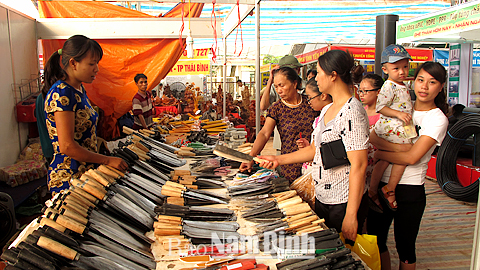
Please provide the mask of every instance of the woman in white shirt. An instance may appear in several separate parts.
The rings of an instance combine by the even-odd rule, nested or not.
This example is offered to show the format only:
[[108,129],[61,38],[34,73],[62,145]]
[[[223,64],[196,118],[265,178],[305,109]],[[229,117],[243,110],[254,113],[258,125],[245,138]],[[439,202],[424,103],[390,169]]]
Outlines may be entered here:
[[[377,235],[377,241],[381,255],[382,269],[391,269],[390,255],[386,243],[389,228],[393,220],[395,221],[394,231],[397,251],[399,255],[401,270],[416,268],[415,244],[426,203],[424,184],[428,163],[436,146],[440,145],[445,136],[448,124],[448,120],[445,114],[448,109],[444,87],[446,80],[446,70],[441,64],[433,62],[426,62],[418,68],[415,75],[414,86],[416,98],[413,115],[413,122],[417,129],[418,137],[413,140],[414,144],[394,144],[381,139],[373,131],[370,137],[371,142],[379,149],[375,154],[375,158],[385,160],[391,163],[408,165],[396,189],[397,211],[393,212],[382,202],[383,210],[382,214],[370,211],[367,222],[367,230],[369,234]],[[391,164],[385,172],[379,187],[386,185],[390,176]]]
[[[351,93],[353,82],[360,82],[363,71],[362,66],[355,66],[352,55],[340,50],[332,50],[319,57],[317,65],[318,72],[316,79],[320,92],[331,95],[334,102],[321,109],[320,120],[313,133],[312,144],[293,153],[277,156],[266,156],[260,157],[270,161],[259,165],[266,168],[274,168],[280,165],[312,161],[312,175],[315,185],[315,211],[319,217],[324,218],[327,226],[342,231],[345,239],[355,240],[357,233],[361,233],[361,229],[368,210],[368,203],[365,193],[365,173],[367,165],[367,151],[369,139],[368,116],[360,101],[353,97]],[[340,165],[325,169],[321,157],[321,144],[341,140],[350,163]]]

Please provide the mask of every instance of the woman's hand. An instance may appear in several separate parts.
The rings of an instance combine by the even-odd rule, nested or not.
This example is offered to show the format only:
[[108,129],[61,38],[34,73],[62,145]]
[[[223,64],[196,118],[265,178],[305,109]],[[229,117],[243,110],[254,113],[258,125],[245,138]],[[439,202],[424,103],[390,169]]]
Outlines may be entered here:
[[350,240],[355,241],[356,239],[357,234],[358,226],[357,218],[353,216],[345,215],[342,225],[342,232],[345,239],[349,239]]
[[240,167],[239,166],[239,170],[240,172],[244,172],[246,171],[251,172],[252,167],[254,162],[252,161],[247,163],[242,163]]
[[301,138],[297,140],[296,143],[299,149],[306,147],[310,145],[309,141],[304,138]]
[[279,166],[279,163],[277,159],[277,156],[258,156],[258,158],[264,160],[264,161],[259,164],[260,166],[260,167],[268,169],[274,169]]
[[107,164],[105,165],[108,165],[119,170],[123,172],[127,170],[128,169],[128,165],[127,164],[123,159],[117,157],[113,157],[109,156],[107,160]]

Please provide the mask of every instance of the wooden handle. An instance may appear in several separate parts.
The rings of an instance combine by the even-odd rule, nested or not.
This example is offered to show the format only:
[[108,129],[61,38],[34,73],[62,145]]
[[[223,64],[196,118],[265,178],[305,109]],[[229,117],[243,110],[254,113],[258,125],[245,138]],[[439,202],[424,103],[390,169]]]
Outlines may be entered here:
[[196,156],[196,154],[192,152],[184,150],[177,150],[179,151],[175,151],[175,154],[179,155],[177,156],[185,157],[192,156]]
[[182,229],[182,225],[177,223],[178,224],[170,223],[158,222],[154,222],[153,228],[160,228],[160,229],[164,228],[173,229]]
[[320,226],[313,226],[315,227],[305,228],[300,229],[302,230],[298,230],[297,229],[296,234],[300,236],[307,233],[313,233],[315,232],[324,230],[324,228]]
[[119,175],[117,174],[113,171],[108,168],[104,165],[101,165],[96,169],[103,173],[115,179],[119,178]]
[[310,224],[314,221],[319,219],[318,218],[316,215],[312,215],[305,218],[300,219],[292,222],[289,222],[289,227],[293,227],[298,225],[299,224]]
[[288,216],[290,216],[298,214],[305,212],[311,211],[311,209],[308,203],[301,203],[301,204],[288,207],[284,209],[283,210],[284,214]]
[[143,160],[147,160],[151,158],[144,152],[138,148],[132,145],[130,145],[126,148],[128,148],[137,154],[138,157]]
[[93,171],[95,172],[95,173],[99,175],[105,179],[110,183],[112,184],[116,182],[115,178],[105,174],[106,173],[101,172],[101,171],[97,169]]
[[109,181],[99,174],[98,174],[96,170],[91,169],[84,174],[87,174],[93,178],[99,183],[103,186],[106,187],[110,186],[112,184]]
[[179,176],[184,175],[191,175],[191,172],[188,170],[174,170],[173,174]]
[[301,197],[297,196],[291,198],[277,203],[279,208],[281,208],[282,209],[292,205],[300,204],[303,201]]
[[78,188],[82,189],[102,201],[105,196],[106,192],[105,190],[102,191],[92,186],[80,181],[80,180],[73,178],[70,181],[71,185]]
[[133,145],[144,152],[145,154],[149,152],[150,151],[146,146],[139,142],[137,142]]
[[181,198],[182,196],[182,192],[177,190],[178,189],[172,190],[167,189],[163,187],[162,186],[161,194],[165,196],[174,197],[176,197]]
[[56,214],[60,214],[73,219],[78,222],[84,225],[88,224],[88,220],[77,213],[73,211],[66,209],[62,208],[64,209],[57,210],[52,208],[47,208],[44,212],[45,215],[48,215],[49,213]]
[[37,242],[37,245],[50,251],[56,254],[64,257],[71,260],[75,260],[77,259],[77,255],[78,253],[74,250],[49,238],[42,236],[40,236]]
[[[271,195],[278,199],[279,198],[286,195],[291,193],[295,193],[296,195],[296,190],[290,190],[286,191],[278,193],[274,193]],[[293,195],[294,196],[289,196],[291,197],[295,196]]]
[[253,161],[258,162],[256,163],[270,162],[272,162],[264,159],[261,159],[257,157],[253,157]]
[[168,204],[172,204],[182,206],[186,205],[185,204],[185,202],[183,198],[176,197],[170,196],[171,197],[167,197],[167,202]]
[[56,222],[60,225],[73,231],[79,234],[83,234],[86,228],[86,226],[72,219],[57,213],[51,213],[46,216],[50,219],[51,219]]
[[66,198],[63,201],[64,204],[69,205],[74,207],[80,211],[88,214],[89,212],[89,208],[85,207],[85,206],[80,204],[75,200],[71,197],[70,196]]
[[294,232],[303,231],[316,227],[318,227],[318,224],[314,224],[310,223],[301,227],[293,229],[296,231]]
[[183,222],[181,217],[165,215],[158,215],[157,219],[159,222],[166,221],[175,221],[179,223]]
[[297,195],[297,194],[296,190],[291,190],[284,192],[280,193],[276,193],[279,195],[272,194],[276,197],[276,201],[279,202],[289,199]]
[[125,174],[119,170],[111,166],[107,165],[105,165],[106,167],[107,168],[112,171],[116,173],[118,175],[120,176],[118,177],[124,177]]
[[69,193],[68,197],[73,199],[78,202],[86,208],[88,209],[92,209],[96,207],[96,205],[77,193],[69,191]]
[[163,185],[166,186],[171,186],[181,190],[185,190],[187,188],[183,185],[172,181],[165,181],[167,182]]
[[149,134],[154,135],[155,135],[155,132],[148,129],[141,129],[141,131],[142,131]]
[[68,196],[63,199],[63,200],[65,203],[72,204],[77,207],[81,209],[85,210],[85,213],[86,212],[90,211],[91,207],[81,201],[75,197],[71,195]]
[[132,134],[136,132],[132,129],[126,126],[123,126],[123,132],[126,134]]
[[92,195],[88,193],[81,189],[77,188],[73,187],[75,186],[70,186],[70,192],[71,190],[74,194],[75,193],[96,205],[98,203],[98,199],[96,198]]
[[66,209],[61,209],[59,212],[59,214],[61,214],[74,220],[86,226],[88,222],[88,219],[87,219],[74,211],[73,211]]
[[179,180],[179,184],[186,185],[191,185],[195,182],[192,180]]
[[298,220],[306,217],[312,215],[312,214],[311,210],[310,212],[306,212],[298,214],[293,216],[288,216],[290,217],[283,218],[283,221],[292,222],[296,220]]
[[67,229],[63,226],[50,219],[46,217],[42,217],[39,219],[39,223],[41,227],[45,226],[46,225],[55,229],[61,232],[65,232],[66,230]]
[[154,234],[157,235],[163,236],[172,235],[179,235],[181,234],[181,230],[179,229],[170,229],[166,228],[166,229],[155,228],[154,230]]
[[64,209],[75,212],[76,213],[85,218],[88,217],[88,212],[86,212],[83,210],[73,206],[69,204],[59,203],[53,207],[58,210]]
[[85,184],[90,185],[101,190],[106,188],[104,186],[93,178],[93,177],[86,175],[88,174],[83,174],[82,176],[81,174],[80,180],[84,182]]
[[193,189],[198,189],[198,186],[196,185],[184,185],[188,188]]

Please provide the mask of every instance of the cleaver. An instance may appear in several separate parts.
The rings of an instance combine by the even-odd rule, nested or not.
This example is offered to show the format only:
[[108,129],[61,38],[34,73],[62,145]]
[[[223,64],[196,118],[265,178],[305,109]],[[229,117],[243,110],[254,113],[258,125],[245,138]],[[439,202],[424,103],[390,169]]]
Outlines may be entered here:
[[257,162],[258,163],[265,162],[269,162],[269,161],[255,157],[253,157],[247,154],[238,151],[228,147],[221,145],[217,143],[213,151],[213,153],[217,155],[218,156],[233,160],[235,161],[247,163],[253,161]]

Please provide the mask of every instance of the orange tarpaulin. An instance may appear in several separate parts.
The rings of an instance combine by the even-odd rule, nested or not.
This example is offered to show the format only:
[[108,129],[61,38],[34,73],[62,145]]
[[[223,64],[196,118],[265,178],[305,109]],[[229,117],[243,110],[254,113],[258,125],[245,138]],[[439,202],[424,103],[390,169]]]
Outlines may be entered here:
[[[149,89],[153,88],[164,78],[179,59],[184,50],[185,38],[181,44],[178,38],[174,39],[96,39],[104,51],[103,57],[99,64],[99,72],[93,84],[84,84],[90,100],[104,111],[104,119],[98,129],[99,136],[109,140],[116,137],[120,134],[115,121],[131,109],[133,97],[138,90],[132,78],[138,73],[143,73],[148,77]],[[101,2],[45,1],[38,1],[40,18],[140,18],[144,17],[151,18],[152,16],[133,10]],[[66,40],[42,40],[45,62],[53,52],[61,48]],[[183,17],[189,17],[189,3],[179,4],[163,17],[181,17],[183,4]],[[199,17],[204,4],[190,4],[191,17]]]

